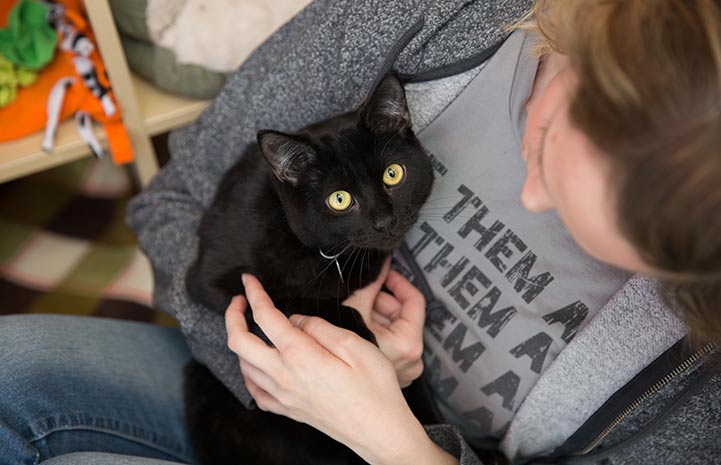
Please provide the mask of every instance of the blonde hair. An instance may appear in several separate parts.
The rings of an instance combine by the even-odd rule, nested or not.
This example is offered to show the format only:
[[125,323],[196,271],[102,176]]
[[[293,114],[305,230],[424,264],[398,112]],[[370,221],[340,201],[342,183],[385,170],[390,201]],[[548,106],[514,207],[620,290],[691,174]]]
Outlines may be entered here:
[[522,27],[538,31],[540,54],[553,50],[567,55],[578,78],[570,105],[569,118],[611,162],[619,222],[622,232],[632,243],[646,262],[659,270],[667,299],[679,310],[695,340],[721,342],[721,5],[719,0],[538,0],[532,12],[532,20]]

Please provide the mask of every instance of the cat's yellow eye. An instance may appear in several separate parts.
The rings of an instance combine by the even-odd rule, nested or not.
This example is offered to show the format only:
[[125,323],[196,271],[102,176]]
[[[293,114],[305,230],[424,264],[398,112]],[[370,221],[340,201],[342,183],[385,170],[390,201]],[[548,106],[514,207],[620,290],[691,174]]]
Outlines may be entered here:
[[383,181],[385,185],[391,186],[395,186],[401,182],[404,176],[404,170],[402,166],[398,164],[394,163],[388,166],[385,170],[383,176]]
[[343,211],[349,208],[352,202],[352,198],[351,194],[343,190],[339,190],[334,192],[328,197],[327,202],[330,208],[336,211]]

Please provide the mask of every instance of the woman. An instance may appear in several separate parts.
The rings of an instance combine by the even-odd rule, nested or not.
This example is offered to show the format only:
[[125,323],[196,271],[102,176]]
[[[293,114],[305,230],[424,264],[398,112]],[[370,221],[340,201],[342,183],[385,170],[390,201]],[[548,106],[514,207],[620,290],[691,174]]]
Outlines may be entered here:
[[[718,279],[721,261],[719,206],[721,163],[716,143],[720,92],[721,7],[717,1],[577,0],[541,1],[535,6],[539,27],[554,52],[539,62],[527,54],[534,43],[520,30],[504,40],[500,25],[512,23],[527,2],[447,2],[315,2],[261,47],[231,80],[218,101],[190,128],[173,136],[173,160],[129,209],[129,218],[154,266],[157,305],[177,316],[194,356],[210,367],[242,401],[307,422],[350,446],[370,463],[480,463],[472,449],[498,446],[506,456],[518,462],[575,463],[714,463],[719,460],[721,376],[709,366],[710,340],[719,340]],[[396,271],[351,297],[378,335],[380,350],[315,318],[296,316],[286,320],[272,305],[256,278],[245,276],[248,303],[235,298],[223,321],[186,300],[183,275],[195,252],[194,228],[221,175],[260,126],[290,130],[352,107],[390,67],[407,77],[406,91],[416,131],[436,163],[438,191],[398,258],[399,266],[426,295],[428,312],[423,341],[426,376],[445,424],[422,428],[402,399],[400,387],[420,374],[422,298],[412,285]],[[28,463],[82,448],[79,437],[97,450],[100,434],[104,451],[184,461],[193,460],[183,428],[178,382],[187,354],[178,348],[177,336],[109,323],[63,322],[53,324],[105,339],[101,354],[122,354],[110,363],[96,363],[87,375],[67,376],[91,387],[79,399],[58,397],[64,382],[55,377],[41,400],[2,406],[4,448]],[[271,340],[293,341],[295,356],[287,357],[287,347],[268,348],[246,330],[241,312],[250,311]],[[125,408],[120,416],[106,400],[92,397],[98,384]],[[34,365],[14,351],[12,373],[27,373]],[[143,432],[121,426],[135,423],[137,406],[149,411]],[[684,327],[670,309],[678,309],[697,344],[688,354]],[[18,318],[3,326],[17,334],[32,334]],[[165,367],[151,383],[132,369],[144,371]],[[520,189],[523,206],[534,212],[554,208],[555,213],[523,214],[517,200]],[[152,345],[160,344],[161,359],[147,361]],[[75,416],[50,414],[53,401]],[[167,406],[154,400],[161,389],[167,389]],[[26,399],[7,386],[4,399]],[[113,456],[113,463],[151,463]],[[57,328],[42,331],[58,345]],[[377,293],[384,279],[393,295]],[[656,282],[661,281],[668,295],[664,302]],[[656,277],[631,276],[619,268]]]

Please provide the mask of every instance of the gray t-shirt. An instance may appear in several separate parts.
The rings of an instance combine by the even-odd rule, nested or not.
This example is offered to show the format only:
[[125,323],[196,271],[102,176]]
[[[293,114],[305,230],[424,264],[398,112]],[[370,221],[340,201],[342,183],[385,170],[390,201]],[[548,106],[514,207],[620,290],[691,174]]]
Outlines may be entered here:
[[538,62],[530,53],[531,39],[522,31],[514,32],[485,65],[454,79],[464,87],[438,107],[434,118],[415,109],[425,89],[432,101],[437,89],[449,87],[440,82],[406,86],[413,118],[423,121],[415,126],[420,139],[434,162],[436,178],[432,195],[406,239],[407,250],[399,265],[417,284],[422,283],[433,296],[426,323],[424,361],[431,388],[442,413],[476,445],[488,445],[503,436],[512,417],[541,374],[574,336],[628,279],[628,274],[597,262],[579,249],[555,213],[527,213],[519,199],[526,172],[519,145],[525,128],[525,102],[530,94]]

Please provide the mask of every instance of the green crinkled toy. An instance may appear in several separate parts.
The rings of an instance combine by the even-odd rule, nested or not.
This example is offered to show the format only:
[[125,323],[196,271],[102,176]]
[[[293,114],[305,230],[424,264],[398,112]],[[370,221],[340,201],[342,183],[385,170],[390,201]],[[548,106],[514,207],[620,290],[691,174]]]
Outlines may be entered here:
[[54,54],[58,39],[55,31],[47,22],[48,7],[41,3],[34,0],[19,0],[10,13],[7,27],[0,30],[0,54],[19,67],[27,68],[38,71],[50,62]]
[[0,107],[6,106],[16,99],[18,85],[24,87],[34,83],[38,75],[36,71],[25,68],[16,68],[14,64],[2,55],[0,55]]

